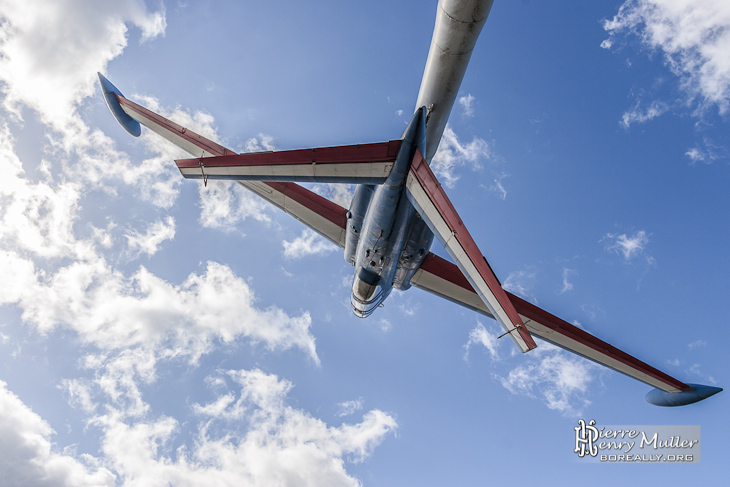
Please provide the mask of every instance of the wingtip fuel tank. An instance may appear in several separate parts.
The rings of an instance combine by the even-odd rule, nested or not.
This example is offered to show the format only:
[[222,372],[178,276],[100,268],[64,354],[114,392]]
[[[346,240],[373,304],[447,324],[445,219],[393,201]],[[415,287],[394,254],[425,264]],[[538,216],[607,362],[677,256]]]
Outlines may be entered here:
[[135,120],[126,113],[122,108],[116,96],[125,97],[111,82],[100,73],[97,73],[98,75],[103,94],[107,105],[114,116],[120,124],[127,132],[136,137],[141,136],[141,124]]
[[653,405],[665,407],[672,407],[688,405],[698,402],[714,395],[724,390],[718,387],[687,383],[692,388],[685,391],[677,392],[666,392],[659,389],[652,389],[646,396],[646,401]]

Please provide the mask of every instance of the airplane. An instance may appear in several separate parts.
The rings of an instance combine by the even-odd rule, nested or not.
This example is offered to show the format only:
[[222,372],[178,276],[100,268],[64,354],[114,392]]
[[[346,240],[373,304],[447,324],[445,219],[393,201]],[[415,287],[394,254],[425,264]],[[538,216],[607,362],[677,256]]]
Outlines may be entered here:
[[[645,397],[649,403],[660,406],[680,406],[695,403],[722,391],[719,387],[684,383],[517,296],[504,289],[429,166],[437,150],[478,37],[492,8],[493,0],[440,0],[431,44],[413,116],[400,138],[380,143],[238,154],[127,99],[101,72],[98,76],[106,103],[118,122],[133,136],[141,135],[141,124],[191,154],[192,158],[175,161],[184,179],[218,179],[234,181],[289,214],[343,249],[346,262],[354,267],[350,304],[356,317],[366,318],[382,305],[393,289],[419,288],[495,319],[523,354],[537,347],[534,336],[654,387]],[[357,184],[348,210],[296,183],[303,182]],[[456,264],[429,251],[436,237]]]

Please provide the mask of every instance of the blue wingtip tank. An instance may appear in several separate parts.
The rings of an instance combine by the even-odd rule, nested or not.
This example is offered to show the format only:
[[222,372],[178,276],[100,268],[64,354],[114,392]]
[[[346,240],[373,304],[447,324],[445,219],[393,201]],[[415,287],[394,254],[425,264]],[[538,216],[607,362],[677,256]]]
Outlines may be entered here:
[[116,96],[125,97],[113,84],[100,73],[98,73],[99,78],[105,100],[110,110],[119,123],[127,132],[136,137],[140,136],[141,132],[141,128],[140,124],[126,113],[123,110]]
[[659,389],[654,389],[646,394],[646,400],[651,404],[659,406],[668,407],[682,406],[692,404],[698,402],[722,391],[722,388],[696,384],[686,384],[693,388],[686,391],[672,393],[663,391]]

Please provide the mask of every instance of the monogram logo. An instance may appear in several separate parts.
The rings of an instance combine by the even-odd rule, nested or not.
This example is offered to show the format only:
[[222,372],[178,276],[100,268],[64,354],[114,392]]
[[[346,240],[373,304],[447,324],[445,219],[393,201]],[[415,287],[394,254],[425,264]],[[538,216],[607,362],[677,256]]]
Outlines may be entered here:
[[592,419],[588,424],[582,419],[578,420],[579,426],[575,427],[575,447],[574,452],[578,454],[581,458],[587,454],[594,457],[598,455],[598,448],[595,443],[599,437],[599,430],[595,427],[596,421]]

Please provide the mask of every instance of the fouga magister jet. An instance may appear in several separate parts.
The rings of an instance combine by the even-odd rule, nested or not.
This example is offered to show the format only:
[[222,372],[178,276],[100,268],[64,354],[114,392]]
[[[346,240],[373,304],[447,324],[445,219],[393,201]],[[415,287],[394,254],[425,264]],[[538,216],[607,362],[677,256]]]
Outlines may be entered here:
[[[184,178],[232,180],[294,217],[343,249],[345,261],[354,267],[350,304],[356,316],[367,318],[381,305],[393,289],[406,290],[414,286],[496,319],[522,353],[537,348],[533,335],[654,387],[646,396],[647,402],[662,406],[679,406],[697,402],[723,390],[716,387],[683,383],[538,307],[504,290],[429,166],[439,144],[476,41],[492,7],[493,0],[440,0],[430,49],[413,116],[401,138],[380,143],[309,149],[238,154],[125,98],[102,74],[98,74],[105,100],[119,123],[132,135],[140,136],[142,124],[189,153],[193,158],[175,161]],[[299,182],[342,183],[358,184],[348,210],[295,183]],[[456,264],[449,262],[429,251],[436,236]]]

